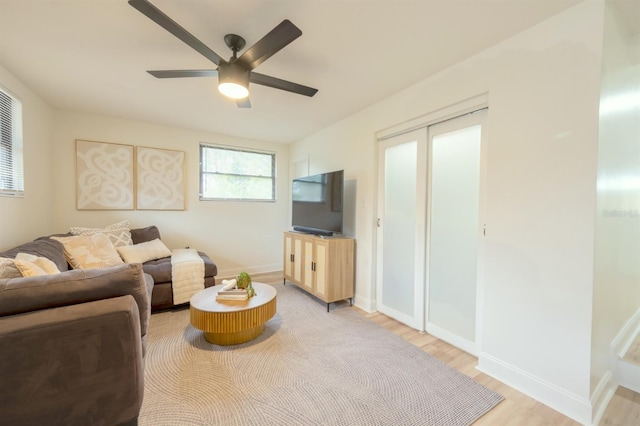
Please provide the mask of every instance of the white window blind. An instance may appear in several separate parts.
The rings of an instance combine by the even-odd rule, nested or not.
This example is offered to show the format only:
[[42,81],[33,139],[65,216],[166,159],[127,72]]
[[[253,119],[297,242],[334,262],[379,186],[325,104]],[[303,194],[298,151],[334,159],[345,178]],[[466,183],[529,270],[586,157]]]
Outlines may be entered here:
[[22,103],[0,86],[0,196],[23,196],[24,190],[23,155],[22,132]]

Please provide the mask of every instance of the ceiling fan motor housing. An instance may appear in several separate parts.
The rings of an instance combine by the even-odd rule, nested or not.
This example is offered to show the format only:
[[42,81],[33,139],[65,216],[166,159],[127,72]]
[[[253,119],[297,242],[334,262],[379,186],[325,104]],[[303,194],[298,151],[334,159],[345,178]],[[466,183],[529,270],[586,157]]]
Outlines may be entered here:
[[250,71],[239,64],[235,62],[220,62],[218,69],[218,82],[219,86],[228,83],[242,86],[247,89],[249,88],[250,75]]

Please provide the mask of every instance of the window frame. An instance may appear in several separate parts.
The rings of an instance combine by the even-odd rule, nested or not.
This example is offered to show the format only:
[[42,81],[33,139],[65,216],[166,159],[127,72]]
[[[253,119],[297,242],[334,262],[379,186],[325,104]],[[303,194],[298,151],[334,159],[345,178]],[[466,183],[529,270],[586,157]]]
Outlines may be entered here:
[[[277,158],[275,152],[242,147],[214,144],[201,142],[199,149],[199,201],[221,201],[244,202],[265,202],[272,203],[277,201],[277,178],[276,174],[277,166]],[[210,172],[204,170],[204,156],[207,149],[225,151],[229,151],[269,156],[271,159],[271,176]],[[240,198],[218,197],[204,197],[204,177],[208,174],[230,176],[253,178],[267,178],[271,179],[271,198]]]
[[[0,196],[13,197],[24,197],[24,157],[23,134],[23,111],[22,100],[4,86],[0,84],[0,97],[5,97],[9,100],[6,102],[0,102]],[[3,175],[11,184],[6,187],[2,180]],[[6,128],[3,124],[7,124]]]

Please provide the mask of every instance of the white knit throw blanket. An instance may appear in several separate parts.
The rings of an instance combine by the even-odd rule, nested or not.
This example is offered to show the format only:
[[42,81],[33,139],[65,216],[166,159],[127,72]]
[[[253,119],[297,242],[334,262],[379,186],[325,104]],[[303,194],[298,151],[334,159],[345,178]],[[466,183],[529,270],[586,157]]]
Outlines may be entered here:
[[197,292],[204,289],[204,262],[195,249],[173,249],[171,258],[172,274],[173,304],[180,304],[189,302],[191,297]]

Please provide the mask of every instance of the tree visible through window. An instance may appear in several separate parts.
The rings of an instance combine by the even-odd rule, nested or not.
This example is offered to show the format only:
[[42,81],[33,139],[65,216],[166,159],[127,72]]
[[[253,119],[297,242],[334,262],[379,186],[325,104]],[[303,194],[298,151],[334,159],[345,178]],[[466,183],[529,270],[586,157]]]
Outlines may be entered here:
[[21,102],[6,91],[0,86],[0,195],[22,195],[24,191],[23,164],[22,137],[22,109]]
[[200,144],[200,200],[238,200],[261,201],[275,201],[275,154],[271,153],[233,148]]

